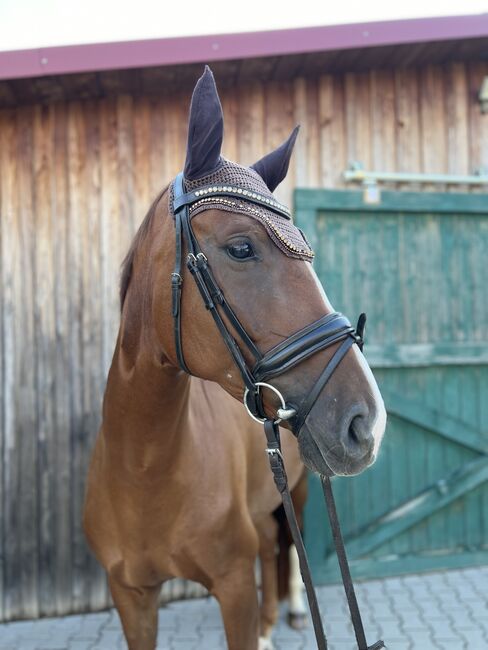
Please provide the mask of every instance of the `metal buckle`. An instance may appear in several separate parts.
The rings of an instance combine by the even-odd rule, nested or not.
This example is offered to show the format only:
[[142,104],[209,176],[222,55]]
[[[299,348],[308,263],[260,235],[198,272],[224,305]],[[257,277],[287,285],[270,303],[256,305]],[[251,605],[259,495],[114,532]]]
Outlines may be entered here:
[[266,448],[266,453],[270,456],[276,455],[280,457],[284,464],[284,459],[280,449],[272,448]]
[[193,266],[198,265],[198,261],[199,262],[203,264],[207,264],[208,260],[206,256],[205,256],[203,252],[199,252],[196,256],[192,253],[190,252],[187,256],[187,264],[191,264]]
[[[263,382],[256,382],[255,385],[259,393],[259,388],[267,388],[276,394],[281,403],[281,407],[277,409],[277,414],[278,418],[274,421],[277,423],[291,418],[296,414],[296,410],[291,408],[287,408],[284,398],[278,389],[270,384]],[[267,418],[259,418],[252,413],[248,406],[247,399],[250,390],[247,387],[244,393],[243,402],[246,409],[251,418],[260,423],[264,423]]]

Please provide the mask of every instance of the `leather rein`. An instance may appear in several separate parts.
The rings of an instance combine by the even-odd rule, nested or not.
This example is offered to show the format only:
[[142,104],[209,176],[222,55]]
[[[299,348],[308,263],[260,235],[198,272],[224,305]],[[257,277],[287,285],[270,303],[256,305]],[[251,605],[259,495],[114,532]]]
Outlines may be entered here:
[[[291,499],[281,449],[278,423],[284,420],[289,421],[292,431],[297,437],[317,399],[335,370],[354,343],[362,350],[365,314],[360,315],[357,326],[353,328],[345,316],[337,312],[326,315],[297,332],[264,354],[259,351],[232,309],[216,281],[206,258],[192,229],[190,207],[208,192],[214,197],[233,196],[262,206],[290,220],[289,211],[279,204],[241,188],[222,186],[203,187],[196,191],[185,193],[183,172],[174,181],[173,207],[176,237],[175,265],[171,275],[174,336],[177,359],[182,370],[191,375],[183,354],[181,328],[182,264],[186,246],[186,264],[198,288],[205,306],[209,310],[222,337],[241,374],[245,387],[243,402],[250,416],[263,424],[267,440],[267,452],[276,485],[281,495],[286,515],[299,558],[301,571],[311,612],[318,650],[326,650],[328,646],[312,581],[305,549]],[[307,396],[299,405],[287,404],[280,391],[266,381],[286,372],[316,353],[338,343],[338,347]],[[359,650],[377,650],[385,646],[382,640],[368,647],[349,570],[329,477],[321,477],[330,522],[353,625]],[[281,403],[274,418],[265,413],[262,396],[262,388],[272,390]],[[252,369],[248,364],[239,346],[225,324],[222,314],[226,317],[254,360]]]

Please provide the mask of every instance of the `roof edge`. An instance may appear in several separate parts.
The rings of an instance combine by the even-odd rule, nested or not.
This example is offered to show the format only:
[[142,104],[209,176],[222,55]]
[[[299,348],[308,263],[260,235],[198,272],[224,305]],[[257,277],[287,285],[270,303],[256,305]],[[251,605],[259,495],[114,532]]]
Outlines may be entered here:
[[0,79],[6,79],[157,66],[274,56],[410,43],[476,38],[488,36],[488,13],[483,14],[385,21],[230,34],[195,36],[62,46],[0,52]]

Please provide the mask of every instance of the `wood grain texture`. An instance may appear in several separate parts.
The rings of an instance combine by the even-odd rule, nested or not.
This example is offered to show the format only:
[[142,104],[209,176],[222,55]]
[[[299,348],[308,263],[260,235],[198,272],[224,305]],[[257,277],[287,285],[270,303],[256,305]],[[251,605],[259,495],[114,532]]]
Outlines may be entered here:
[[[365,351],[375,370],[389,415],[386,435],[376,464],[366,473],[346,480],[338,477],[336,495],[343,528],[356,575],[372,577],[401,571],[398,564],[403,557],[412,571],[415,557],[419,568],[438,568],[441,555],[446,567],[466,564],[470,552],[473,565],[488,557],[486,507],[488,496],[488,411],[484,405],[488,377],[487,332],[483,314],[488,306],[488,286],[479,276],[488,243],[488,206],[485,196],[462,193],[383,193],[381,206],[363,205],[361,192],[296,190],[296,207],[299,226],[314,238],[319,255],[318,273],[335,308],[346,313],[367,312],[369,325]],[[322,499],[312,482],[305,523],[313,567],[323,581],[337,580],[338,574],[328,524],[322,516]]]
[[[83,100],[72,91],[70,100],[0,110],[0,620],[100,609],[110,604],[104,577],[87,549],[80,524],[87,461],[100,418],[100,404],[117,332],[119,315],[118,288],[120,266],[131,239],[155,195],[183,166],[192,70],[182,77],[148,74],[132,93],[122,75],[113,80],[115,95]],[[344,189],[343,171],[351,160],[388,171],[472,173],[476,168],[488,167],[488,116],[480,113],[477,93],[488,68],[487,62],[453,63],[426,67],[334,73],[317,63],[315,73],[284,80],[289,72],[277,66],[274,82],[263,81],[264,64],[273,70],[277,60],[243,63],[241,77],[231,64],[221,85],[222,102],[226,118],[224,156],[249,165],[286,139],[297,122],[303,125],[288,177],[276,194],[291,206],[295,187]],[[385,278],[403,257],[408,241],[416,242],[423,256],[447,265],[449,272],[439,285],[444,293],[468,276],[472,289],[463,294],[461,307],[472,315],[469,333],[471,357],[480,356],[488,314],[488,304],[472,298],[482,292],[483,278],[476,265],[484,256],[484,236],[468,242],[462,228],[431,218],[426,240],[422,214],[398,228],[385,213],[419,202],[402,194],[400,202],[383,192],[384,223],[369,206],[363,210],[370,215],[369,230],[357,239],[355,251],[359,265],[373,269],[378,257],[383,259]],[[426,367],[435,359],[442,365],[456,354],[440,326],[438,347],[427,348],[429,317],[460,327],[456,303],[446,300],[433,311],[429,301],[434,285],[421,261],[404,261],[403,273],[423,270],[428,284],[401,287],[397,309],[376,331],[387,343],[390,331],[399,331],[415,290],[425,313],[414,324],[405,320],[405,341],[388,341],[397,351],[377,350],[378,372],[394,372],[409,354]],[[488,407],[471,375],[463,375],[462,397],[456,397],[461,387],[440,368],[421,381],[427,395],[425,409],[436,409],[442,402],[450,418],[468,418],[474,428]],[[332,240],[325,241],[320,225],[310,236],[319,252],[316,269],[323,274],[333,261],[327,285],[344,273],[344,300],[356,306],[361,292],[353,271],[334,249],[333,239],[348,240],[344,221],[359,207],[338,192],[333,206],[343,216],[331,225]],[[441,462],[451,467],[455,461],[433,442],[425,445],[426,457],[420,469],[434,478]],[[465,196],[482,235],[485,197],[476,189]],[[163,599],[200,594],[198,587],[177,581],[164,585]],[[439,194],[434,207],[456,217],[456,196],[452,192]],[[397,287],[392,280],[377,299],[384,312],[396,297]],[[477,532],[468,514],[463,524],[474,545]],[[473,508],[488,507],[488,495],[474,495]],[[408,388],[400,376],[391,379],[394,389],[401,392]],[[402,469],[405,481],[417,481],[415,470]],[[486,395],[488,378],[480,370],[479,381]],[[396,540],[397,549],[408,548],[409,540]],[[455,533],[444,520],[445,534],[455,539]],[[371,484],[371,500],[383,495]],[[316,207],[312,193],[308,209],[312,215]],[[467,397],[472,390],[478,395],[476,404]],[[391,506],[399,496],[392,488]],[[419,190],[410,184],[401,190]]]

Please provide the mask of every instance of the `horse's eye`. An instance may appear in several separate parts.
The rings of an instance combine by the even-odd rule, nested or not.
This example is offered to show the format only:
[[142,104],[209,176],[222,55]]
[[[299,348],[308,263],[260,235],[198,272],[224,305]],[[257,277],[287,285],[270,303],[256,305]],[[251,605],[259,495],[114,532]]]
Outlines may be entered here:
[[250,243],[246,242],[239,242],[228,245],[227,250],[228,254],[233,258],[238,260],[242,260],[254,257],[254,252],[252,247]]

